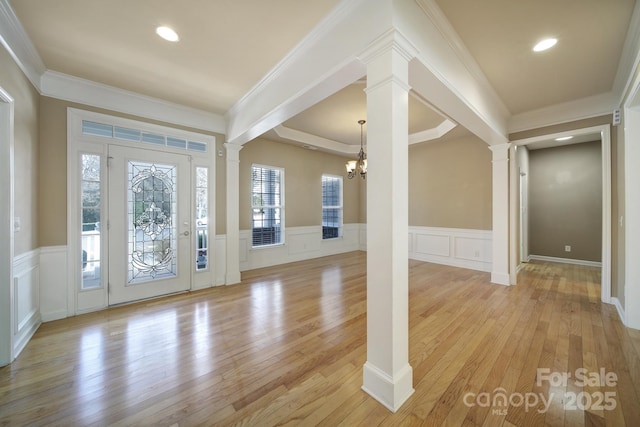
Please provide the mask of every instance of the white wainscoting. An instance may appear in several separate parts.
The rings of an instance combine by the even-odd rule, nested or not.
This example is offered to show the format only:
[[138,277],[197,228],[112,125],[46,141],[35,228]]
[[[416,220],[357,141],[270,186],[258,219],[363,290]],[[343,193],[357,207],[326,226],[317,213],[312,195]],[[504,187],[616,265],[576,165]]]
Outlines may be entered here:
[[13,305],[12,310],[13,336],[12,361],[22,351],[42,322],[40,312],[40,289],[39,250],[34,250],[14,257],[13,264]]
[[215,284],[216,286],[225,284],[226,270],[226,235],[216,235],[215,238],[214,256],[215,272]]
[[46,322],[65,318],[69,315],[67,306],[68,296],[67,263],[67,246],[51,246],[40,248],[40,269],[41,273],[40,294],[40,308],[42,320]]
[[417,260],[488,272],[492,271],[492,230],[457,229],[449,228],[409,226],[409,258]]
[[291,227],[285,228],[285,241],[284,245],[278,245],[256,248],[251,248],[251,230],[240,230],[240,270],[243,271],[336,254],[359,250],[361,230],[360,224],[344,224],[343,229],[343,236],[339,238],[322,240],[322,226]]

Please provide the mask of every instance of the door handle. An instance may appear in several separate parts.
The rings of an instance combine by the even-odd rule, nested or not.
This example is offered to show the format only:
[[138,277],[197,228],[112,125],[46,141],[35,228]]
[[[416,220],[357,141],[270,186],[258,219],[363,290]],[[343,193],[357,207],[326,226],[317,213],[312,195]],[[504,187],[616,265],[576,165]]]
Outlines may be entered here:
[[182,234],[185,236],[189,236],[190,232],[191,231],[186,230],[188,231],[184,231]]

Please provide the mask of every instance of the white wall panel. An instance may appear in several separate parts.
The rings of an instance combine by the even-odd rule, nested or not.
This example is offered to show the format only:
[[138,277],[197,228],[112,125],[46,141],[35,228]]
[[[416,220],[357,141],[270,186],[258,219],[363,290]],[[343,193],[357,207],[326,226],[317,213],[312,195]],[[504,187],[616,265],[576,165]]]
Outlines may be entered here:
[[41,273],[40,294],[40,309],[43,321],[50,321],[64,318],[70,315],[67,305],[68,300],[67,260],[67,246],[56,246],[54,247],[44,247],[40,249],[40,269]]
[[13,302],[13,338],[12,359],[16,357],[22,351],[41,323],[40,309],[39,258],[39,251],[35,250],[18,256],[14,258],[13,273],[14,271],[13,284],[13,293],[14,297]]
[[476,230],[429,227],[409,227],[409,258],[422,261],[448,265],[482,271],[490,272],[492,267],[492,232],[488,230]]
[[243,271],[325,256],[357,250],[361,249],[361,224],[346,224],[343,228],[343,236],[339,238],[322,240],[322,230],[320,226],[292,227],[285,229],[285,243],[281,245],[251,248],[251,230],[240,230],[240,269]]
[[450,235],[430,234],[423,232],[409,233],[414,236],[415,241],[413,245],[416,254],[427,255],[431,255],[445,257],[449,257],[450,253]]

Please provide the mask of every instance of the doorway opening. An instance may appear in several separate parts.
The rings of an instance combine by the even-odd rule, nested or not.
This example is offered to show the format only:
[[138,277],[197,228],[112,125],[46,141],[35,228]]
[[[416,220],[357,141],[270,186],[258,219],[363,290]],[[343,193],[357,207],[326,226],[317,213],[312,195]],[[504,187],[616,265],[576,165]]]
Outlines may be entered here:
[[[550,147],[562,144],[556,140],[573,136],[572,143],[600,140],[601,163],[602,169],[601,186],[602,190],[601,211],[602,215],[601,230],[601,291],[601,302],[611,303],[611,142],[609,125],[597,126],[518,140],[512,142],[510,184],[511,191],[510,198],[510,281],[513,286],[517,283],[517,274],[522,262],[526,262],[530,258],[529,250],[530,246],[528,225],[530,211],[528,205],[530,198],[527,191],[530,181],[528,166],[523,160],[523,156],[517,156],[518,147],[546,146]],[[571,251],[570,247],[564,249]],[[520,196],[524,192],[524,197]]]

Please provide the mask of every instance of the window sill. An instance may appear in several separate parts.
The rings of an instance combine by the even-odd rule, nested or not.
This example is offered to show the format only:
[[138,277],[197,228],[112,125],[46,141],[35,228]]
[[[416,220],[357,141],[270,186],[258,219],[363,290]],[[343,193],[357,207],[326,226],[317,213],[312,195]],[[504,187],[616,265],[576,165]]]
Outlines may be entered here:
[[255,246],[253,246],[249,249],[252,250],[260,250],[272,248],[283,247],[287,245],[284,243],[276,243],[278,244],[274,244]]

